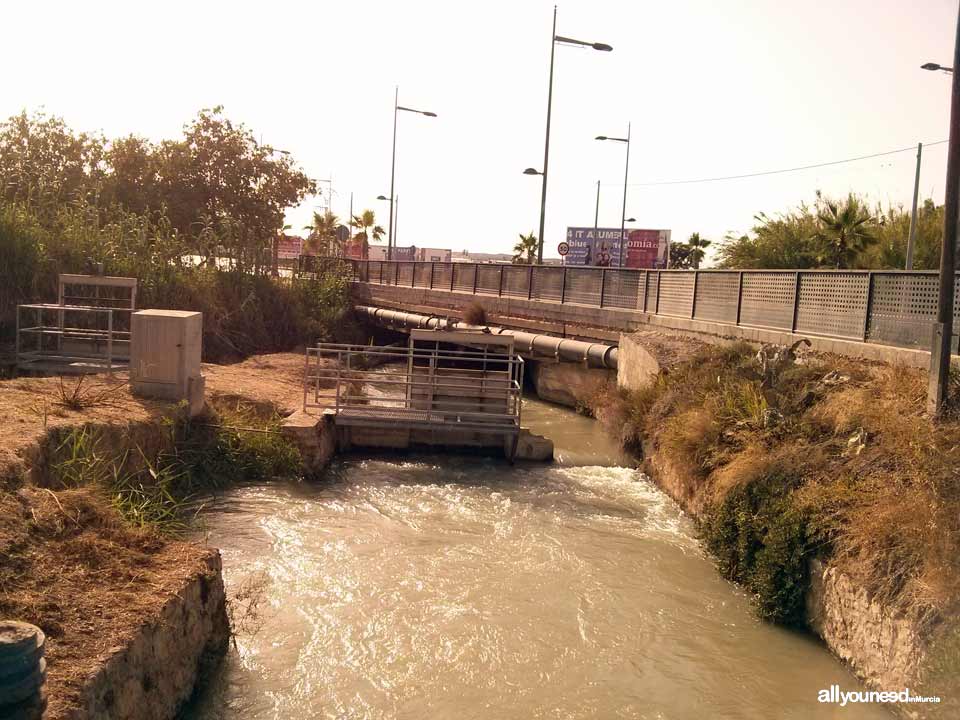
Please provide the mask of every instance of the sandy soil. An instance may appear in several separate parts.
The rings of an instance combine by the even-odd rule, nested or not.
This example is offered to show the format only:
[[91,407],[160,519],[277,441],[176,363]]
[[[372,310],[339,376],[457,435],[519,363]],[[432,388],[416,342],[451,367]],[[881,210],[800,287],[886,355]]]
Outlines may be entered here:
[[[33,622],[47,632],[48,690],[50,702],[46,718],[67,717],[89,675],[94,672],[111,649],[124,644],[140,624],[155,615],[185,580],[199,570],[210,548],[194,543],[174,541],[130,529],[111,510],[109,501],[92,488],[50,490],[34,487],[24,480],[30,454],[49,428],[94,423],[126,424],[160,417],[171,405],[132,396],[124,374],[111,379],[101,375],[84,380],[77,391],[78,379],[47,378],[0,379],[0,616]],[[235,365],[203,365],[208,397],[237,396],[271,404],[288,413],[302,403],[304,356],[296,352],[254,357]],[[64,398],[78,392],[90,406],[79,409],[68,408]]]

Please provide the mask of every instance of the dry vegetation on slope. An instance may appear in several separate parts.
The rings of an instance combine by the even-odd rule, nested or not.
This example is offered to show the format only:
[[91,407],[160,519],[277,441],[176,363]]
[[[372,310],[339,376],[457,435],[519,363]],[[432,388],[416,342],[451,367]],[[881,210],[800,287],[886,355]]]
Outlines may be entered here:
[[809,586],[808,568],[811,557],[828,558],[890,608],[931,627],[957,615],[960,585],[960,421],[955,415],[935,424],[924,414],[925,374],[919,371],[807,354],[764,376],[754,350],[746,345],[707,347],[641,392],[607,395],[597,413],[619,432],[622,441],[670,463],[682,481],[673,493],[699,520],[705,542],[718,559],[722,573],[754,591],[760,616],[790,625],[803,623],[803,598]]

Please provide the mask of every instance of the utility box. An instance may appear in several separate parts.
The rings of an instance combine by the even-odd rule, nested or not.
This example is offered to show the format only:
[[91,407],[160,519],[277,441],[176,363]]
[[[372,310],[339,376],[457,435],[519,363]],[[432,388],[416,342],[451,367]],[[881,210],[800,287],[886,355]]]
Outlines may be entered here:
[[138,396],[176,401],[188,401],[191,415],[199,414],[204,404],[204,379],[201,373],[202,312],[149,309],[133,312],[131,325],[130,381],[133,393]]

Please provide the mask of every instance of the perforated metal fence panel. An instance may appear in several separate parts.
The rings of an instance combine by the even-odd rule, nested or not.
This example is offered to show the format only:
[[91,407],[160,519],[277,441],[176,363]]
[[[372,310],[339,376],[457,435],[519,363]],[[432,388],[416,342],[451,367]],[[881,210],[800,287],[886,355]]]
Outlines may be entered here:
[[431,265],[428,263],[415,263],[414,270],[414,287],[428,288],[430,284]]
[[694,277],[692,273],[674,272],[663,272],[660,277],[659,305],[658,314],[686,317],[691,317],[693,297]]
[[567,284],[565,292],[566,302],[595,306],[599,306],[600,296],[601,270],[594,268],[579,268],[569,267],[567,271]]
[[647,279],[646,308],[646,312],[651,313],[655,313],[657,308],[660,272],[649,272]]
[[796,272],[747,272],[743,273],[743,282],[740,319],[740,324],[758,327],[790,330],[793,322]]
[[932,335],[932,323],[936,320],[939,280],[935,273],[923,275],[901,273],[891,274],[874,273],[870,315],[868,325],[868,341],[907,346],[929,345]]
[[495,265],[477,265],[477,292],[484,294],[491,294],[495,295],[499,294],[501,266]]
[[444,289],[449,290],[451,287],[451,283],[453,268],[452,264],[440,263],[433,264],[433,283],[432,287],[435,289]]
[[564,279],[563,281],[564,269],[555,267],[541,267],[534,267],[533,278],[533,285],[531,298],[537,300],[555,301],[557,302],[561,301]]
[[603,285],[603,306],[625,309],[636,309],[642,306],[642,297],[643,287],[642,274],[632,270],[607,269]]
[[509,297],[516,297],[527,298],[529,290],[530,266],[524,265],[519,265],[515,266],[503,266],[504,276],[502,295]]
[[823,272],[805,272],[800,275],[796,328],[796,332],[862,339],[864,330],[869,276],[861,273]]
[[414,263],[410,262],[403,262],[397,264],[397,285],[412,286],[414,285]]
[[476,265],[458,264],[453,264],[454,282],[454,290],[461,291],[472,292],[474,287],[474,282],[476,271]]
[[737,319],[737,307],[740,276],[739,272],[702,272],[698,275],[696,286],[695,318],[705,320],[729,323],[735,323]]

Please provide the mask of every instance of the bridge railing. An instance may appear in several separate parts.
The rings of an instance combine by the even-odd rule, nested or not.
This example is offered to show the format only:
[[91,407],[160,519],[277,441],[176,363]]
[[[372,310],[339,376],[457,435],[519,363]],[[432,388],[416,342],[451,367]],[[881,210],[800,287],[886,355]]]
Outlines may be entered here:
[[[646,270],[569,266],[350,260],[354,281],[369,283],[599,307],[889,345],[928,348],[937,309],[938,279],[936,271],[790,270]],[[954,328],[960,325],[960,282],[956,283]]]

